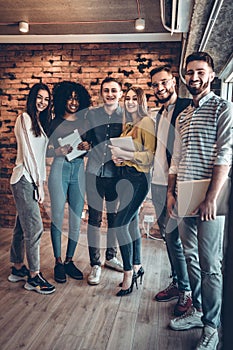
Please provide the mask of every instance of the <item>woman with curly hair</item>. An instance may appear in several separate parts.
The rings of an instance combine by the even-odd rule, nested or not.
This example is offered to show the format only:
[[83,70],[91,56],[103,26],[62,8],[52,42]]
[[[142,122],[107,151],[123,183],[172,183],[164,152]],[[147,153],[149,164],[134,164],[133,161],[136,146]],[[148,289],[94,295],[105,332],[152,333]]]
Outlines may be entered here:
[[[66,283],[66,275],[78,280],[83,279],[83,273],[73,264],[73,259],[79,236],[81,219],[84,203],[85,184],[84,167],[84,157],[85,153],[89,148],[89,144],[85,140],[85,109],[89,107],[91,103],[90,96],[85,87],[78,83],[67,81],[63,81],[55,86],[53,92],[53,104],[55,117],[52,121],[50,129],[50,138],[47,155],[54,158],[49,176],[48,182],[51,204],[51,237],[55,260],[54,275],[55,281],[59,283]],[[62,227],[66,202],[68,202],[69,214],[69,225],[68,240],[65,261],[62,261],[61,243]],[[80,142],[69,143],[61,144],[61,140],[72,135],[77,135],[81,137]]]

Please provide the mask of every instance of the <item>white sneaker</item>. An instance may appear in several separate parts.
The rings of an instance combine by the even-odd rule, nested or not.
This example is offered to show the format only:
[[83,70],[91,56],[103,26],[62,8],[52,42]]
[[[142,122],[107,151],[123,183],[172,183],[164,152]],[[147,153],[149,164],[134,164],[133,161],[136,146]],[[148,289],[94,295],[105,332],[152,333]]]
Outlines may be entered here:
[[196,350],[202,350],[206,349],[211,350],[216,350],[219,340],[218,336],[218,332],[217,329],[215,329],[207,325],[206,325],[203,330],[202,336],[196,348]]
[[197,311],[194,307],[191,307],[188,311],[181,316],[173,319],[173,320],[170,321],[170,328],[174,330],[185,330],[197,327],[202,327],[204,326],[201,320],[202,315],[203,316],[202,312]]
[[105,260],[105,264],[104,265],[109,268],[113,269],[120,272],[123,272],[123,266],[121,262],[115,257],[109,260]]
[[92,268],[92,269],[89,275],[88,276],[87,280],[90,285],[98,285],[100,283],[101,271],[101,266],[97,265],[94,265]]

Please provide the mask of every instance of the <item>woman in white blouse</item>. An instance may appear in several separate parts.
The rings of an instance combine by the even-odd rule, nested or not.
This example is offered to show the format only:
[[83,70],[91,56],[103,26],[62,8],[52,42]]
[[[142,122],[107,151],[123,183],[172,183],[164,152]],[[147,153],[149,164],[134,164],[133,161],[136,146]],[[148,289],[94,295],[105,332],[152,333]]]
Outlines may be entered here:
[[[38,202],[42,203],[44,199],[44,193],[43,184],[46,178],[46,172],[45,157],[48,139],[46,133],[50,119],[50,109],[51,97],[49,89],[46,84],[38,83],[33,85],[29,93],[27,101],[26,112],[19,115],[16,121],[14,130],[17,143],[17,154],[16,163],[10,181],[17,211],[16,221],[14,229],[10,255],[10,259],[13,264],[11,273],[7,279],[11,282],[15,282],[27,279],[25,289],[35,291],[42,294],[49,294],[55,292],[55,287],[48,282],[42,275],[40,271],[40,240],[43,230],[43,225]],[[24,265],[24,259],[25,251],[29,269]]]

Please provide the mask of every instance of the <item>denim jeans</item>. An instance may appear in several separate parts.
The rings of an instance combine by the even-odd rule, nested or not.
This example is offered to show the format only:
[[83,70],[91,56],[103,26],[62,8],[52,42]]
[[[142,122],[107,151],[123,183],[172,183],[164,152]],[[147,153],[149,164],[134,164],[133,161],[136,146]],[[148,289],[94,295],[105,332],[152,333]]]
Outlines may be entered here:
[[119,205],[116,216],[114,225],[116,229],[118,242],[120,247],[123,262],[124,270],[129,271],[133,269],[133,265],[137,265],[141,264],[141,237],[138,222],[138,211],[149,190],[149,181],[150,175],[142,172],[138,172],[134,167],[123,166],[125,167],[120,168],[120,178],[117,186],[117,190],[119,201]]
[[224,225],[225,217],[219,215],[215,220],[207,221],[201,221],[199,217],[189,218],[184,218],[179,225],[180,236],[183,244],[192,292],[193,304],[197,309],[203,308],[203,323],[217,329],[220,323],[220,318],[222,298],[222,270],[221,272],[223,253],[223,243]]
[[20,180],[15,184],[11,185],[12,190],[16,206],[17,212],[16,221],[13,233],[13,236],[10,253],[10,261],[13,263],[23,263],[24,260],[25,250],[29,268],[31,272],[40,271],[40,240],[43,230],[43,225],[42,221],[39,207],[38,202],[33,199],[33,184],[28,182],[23,175]]
[[106,259],[110,260],[116,256],[117,252],[116,245],[117,247],[117,242],[115,230],[113,229],[113,225],[115,217],[116,210],[118,203],[116,189],[117,177],[110,178],[97,176],[90,173],[86,173],[86,189],[88,208],[88,228],[87,232],[90,261],[91,266],[97,265],[101,265],[100,257],[101,237],[100,229],[102,221],[103,209],[105,199],[105,201],[107,216],[107,223],[108,227],[107,232],[107,241],[103,248],[106,248],[105,255]]
[[73,258],[79,237],[81,218],[84,205],[85,182],[84,167],[84,162],[82,158],[76,158],[70,161],[70,162],[62,157],[58,157],[53,160],[50,172],[48,182],[51,204],[51,236],[54,253],[55,258],[61,257],[61,243],[62,227],[64,216],[65,205],[68,201],[69,222],[68,241],[66,252],[66,257]]
[[159,226],[161,235],[165,240],[169,259],[171,267],[173,280],[178,283],[178,287],[180,291],[189,291],[191,290],[187,268],[187,266],[179,233],[177,225],[177,221],[173,219],[168,216],[166,203],[167,187],[162,185],[151,184],[151,190],[153,205],[154,205],[157,217],[157,221]]

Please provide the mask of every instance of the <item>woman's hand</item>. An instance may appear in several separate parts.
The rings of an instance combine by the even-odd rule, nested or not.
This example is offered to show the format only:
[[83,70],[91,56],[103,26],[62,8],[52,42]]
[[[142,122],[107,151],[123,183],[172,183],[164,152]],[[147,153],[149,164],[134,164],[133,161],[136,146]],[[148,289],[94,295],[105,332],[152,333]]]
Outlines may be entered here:
[[90,144],[86,141],[82,141],[84,142],[79,143],[77,147],[78,150],[83,150],[88,151],[90,148]]
[[55,152],[56,156],[65,156],[70,153],[71,153],[73,149],[70,145],[71,144],[67,144],[67,145],[62,146],[55,149]]
[[40,184],[38,187],[38,193],[39,197],[38,199],[38,203],[42,204],[44,200],[45,195],[44,194],[44,189],[43,184]]
[[132,160],[134,157],[134,152],[124,150],[120,148],[115,146],[109,145],[109,147],[111,150],[112,156],[112,160],[117,164],[121,163],[126,160]]

